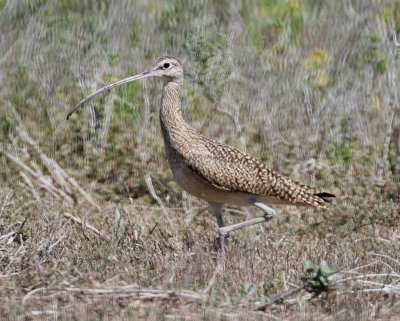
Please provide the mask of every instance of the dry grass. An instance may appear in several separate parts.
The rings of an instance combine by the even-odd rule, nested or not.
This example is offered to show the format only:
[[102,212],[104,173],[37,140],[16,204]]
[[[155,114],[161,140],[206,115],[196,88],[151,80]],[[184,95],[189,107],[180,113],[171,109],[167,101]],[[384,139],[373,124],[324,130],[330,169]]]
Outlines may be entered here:
[[[382,224],[371,219],[354,221],[360,213],[351,216],[341,204],[321,216],[311,212],[302,213],[313,219],[312,225],[296,210],[291,209],[266,226],[253,228],[231,237],[224,273],[219,273],[218,268],[222,258],[211,248],[215,224],[213,218],[204,213],[204,208],[194,206],[189,210],[197,213],[189,222],[190,212],[184,208],[168,209],[169,220],[158,205],[150,206],[137,201],[127,204],[110,204],[100,211],[84,206],[75,208],[50,198],[31,202],[9,190],[2,192],[2,225],[15,234],[2,232],[0,243],[2,268],[1,281],[3,303],[0,312],[10,319],[27,317],[42,319],[43,315],[54,316],[61,320],[92,319],[102,318],[106,320],[177,318],[214,320],[234,317],[240,321],[256,318],[315,320],[396,320],[400,307],[398,300],[400,293],[398,216],[392,224]],[[314,299],[304,290],[268,305],[265,312],[256,312],[263,300],[270,299],[301,285],[300,277],[305,274],[301,263],[304,258],[317,262],[324,259],[334,263],[339,270],[332,283],[332,291]],[[73,220],[68,212],[80,217],[79,221]],[[254,284],[254,290],[249,293],[249,284]],[[230,215],[229,220],[243,219]],[[94,229],[81,221],[96,225]]]
[[[119,1],[112,4],[102,0],[62,1],[0,1],[0,69],[0,320],[400,320],[400,273],[400,127],[398,49],[391,39],[392,28],[399,30],[400,5],[398,1],[302,1],[262,2],[172,1],[167,5],[157,0]],[[187,70],[183,99],[187,119],[197,128],[208,135],[246,150],[277,170],[296,179],[318,185],[339,196],[326,212],[277,206],[278,217],[267,224],[231,234],[226,260],[212,248],[216,223],[204,203],[185,194],[172,182],[162,145],[157,114],[161,91],[158,82],[144,81],[113,92],[81,110],[69,123],[64,120],[68,110],[86,93],[110,81],[141,71],[157,56],[170,54],[181,58]],[[303,288],[303,260],[331,262],[339,271],[331,277],[330,291],[314,297]],[[224,216],[229,223],[258,215],[257,209],[230,208]]]

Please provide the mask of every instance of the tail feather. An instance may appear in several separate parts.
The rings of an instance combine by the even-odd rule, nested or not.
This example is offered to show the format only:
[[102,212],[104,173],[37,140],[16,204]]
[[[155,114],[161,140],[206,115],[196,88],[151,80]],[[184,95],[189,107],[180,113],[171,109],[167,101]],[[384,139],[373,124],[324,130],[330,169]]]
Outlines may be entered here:
[[326,208],[327,203],[331,203],[332,199],[330,198],[336,197],[332,194],[327,192],[319,192],[311,194],[311,193],[304,192],[300,197],[299,202],[304,202],[305,204],[306,205],[315,207],[320,208]]
[[331,203],[331,198],[335,198],[335,195],[321,190],[321,189],[303,184],[298,182],[294,182],[294,192],[291,194],[296,196],[290,200],[295,204],[320,208],[326,208],[327,203]]
[[[335,195],[324,191],[316,187],[309,186],[285,177],[273,171],[273,175],[268,176],[267,178],[270,184],[268,189],[265,194],[268,196],[278,198],[276,199],[283,203],[301,206],[308,206],[320,208],[326,208],[327,203],[331,203],[331,198],[335,197]],[[273,179],[270,177],[273,176]]]
[[314,194],[324,200],[325,202],[330,203],[332,202],[332,198],[335,198],[336,196],[330,193],[326,192],[321,192],[316,194]]

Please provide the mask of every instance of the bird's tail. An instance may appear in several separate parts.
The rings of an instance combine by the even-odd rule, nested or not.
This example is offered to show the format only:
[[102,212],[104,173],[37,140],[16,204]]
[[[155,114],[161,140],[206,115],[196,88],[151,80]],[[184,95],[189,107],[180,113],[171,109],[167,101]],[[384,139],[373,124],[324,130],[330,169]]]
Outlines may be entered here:
[[311,206],[319,208],[326,208],[327,203],[331,203],[333,198],[335,198],[335,195],[324,191],[318,188],[309,186],[298,182],[293,182],[295,186],[295,190],[297,191],[297,198],[296,196],[293,202],[299,204],[297,205]]
[[320,208],[326,208],[327,203],[331,203],[331,199],[335,197],[335,195],[324,191],[318,188],[309,186],[292,180],[281,175],[275,174],[275,183],[269,191],[268,191],[266,196],[272,196],[277,198],[277,202],[284,204],[288,204],[300,206],[308,206]]

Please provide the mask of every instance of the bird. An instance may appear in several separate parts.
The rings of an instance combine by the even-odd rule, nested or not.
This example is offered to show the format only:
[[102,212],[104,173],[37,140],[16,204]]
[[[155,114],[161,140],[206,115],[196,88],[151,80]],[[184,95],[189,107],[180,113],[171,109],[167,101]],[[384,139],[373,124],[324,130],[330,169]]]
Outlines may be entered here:
[[[167,157],[175,181],[184,190],[194,196],[207,202],[216,218],[218,227],[215,240],[225,255],[226,249],[226,237],[232,232],[253,225],[269,221],[276,216],[276,212],[268,205],[281,204],[300,206],[305,206],[323,209],[331,202],[335,195],[316,187],[312,187],[293,180],[269,168],[258,159],[234,147],[216,141],[203,135],[187,123],[183,116],[181,104],[181,89],[184,77],[183,65],[176,57],[162,56],[154,61],[146,70],[134,76],[128,77],[103,87],[92,93],[77,103],[67,115],[67,119],[82,105],[94,97],[108,91],[113,88],[134,81],[151,77],[161,78],[163,84],[161,106],[159,110],[160,124]],[[255,206],[263,210],[263,215],[246,221],[231,225],[225,226],[222,214],[223,209],[227,204],[242,206]]]

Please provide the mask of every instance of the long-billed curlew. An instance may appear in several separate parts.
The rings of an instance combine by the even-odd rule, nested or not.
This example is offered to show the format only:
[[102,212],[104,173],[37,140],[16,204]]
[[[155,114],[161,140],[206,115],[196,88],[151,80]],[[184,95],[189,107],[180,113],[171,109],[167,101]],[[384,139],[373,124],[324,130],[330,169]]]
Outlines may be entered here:
[[[67,120],[77,108],[95,96],[115,87],[137,80],[149,77],[159,77],[163,79],[162,100],[160,111],[160,121],[167,157],[175,179],[179,186],[189,193],[208,202],[216,217],[218,225],[218,235],[222,250],[225,250],[225,238],[229,232],[251,225],[269,221],[276,215],[274,210],[265,204],[286,204],[324,208],[334,195],[312,187],[291,180],[268,168],[259,160],[233,147],[216,142],[199,133],[183,120],[180,98],[183,79],[183,67],[178,59],[170,57],[160,57],[147,70],[135,76],[129,77],[99,89],[82,100],[68,113]],[[224,204],[233,204],[243,206],[255,205],[264,211],[264,216],[229,226],[224,226],[222,211]]]

